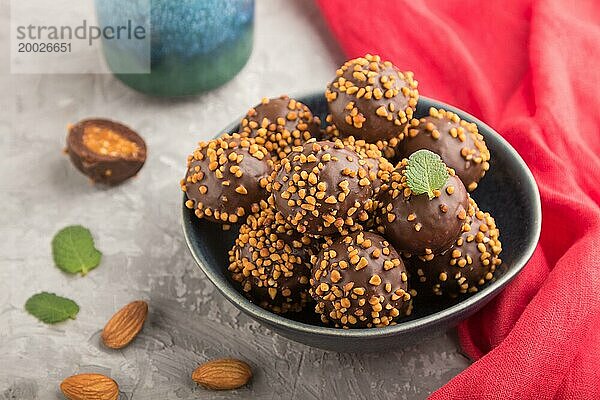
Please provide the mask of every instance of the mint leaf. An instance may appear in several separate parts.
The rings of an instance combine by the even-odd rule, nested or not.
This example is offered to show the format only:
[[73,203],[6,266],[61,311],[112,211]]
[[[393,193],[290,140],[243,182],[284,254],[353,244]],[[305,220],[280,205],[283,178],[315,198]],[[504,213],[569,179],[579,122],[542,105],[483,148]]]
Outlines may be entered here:
[[58,296],[52,293],[43,292],[34,295],[29,298],[25,304],[25,308],[29,313],[45,323],[52,324],[64,321],[70,318],[74,320],[79,311],[79,307],[73,300]]
[[89,230],[79,225],[69,226],[59,231],[54,237],[52,241],[52,251],[54,261],[57,267],[65,272],[73,274],[80,272],[82,276],[99,265],[101,259],[102,253],[95,248],[93,238]]
[[412,192],[417,195],[424,194],[428,194],[430,200],[435,198],[434,191],[442,188],[445,184],[449,176],[445,165],[439,155],[428,150],[422,149],[415,152],[409,156],[406,171],[407,183]]

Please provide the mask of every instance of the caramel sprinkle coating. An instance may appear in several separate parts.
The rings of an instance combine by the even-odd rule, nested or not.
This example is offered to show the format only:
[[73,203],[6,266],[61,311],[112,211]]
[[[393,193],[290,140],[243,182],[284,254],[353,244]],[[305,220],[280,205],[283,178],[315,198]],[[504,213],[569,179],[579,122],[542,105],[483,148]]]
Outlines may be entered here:
[[367,54],[363,57],[349,60],[336,71],[336,77],[328,86],[325,94],[333,123],[346,135],[351,135],[373,143],[379,140],[384,140],[397,137],[412,118],[416,107],[419,95],[417,88],[418,84],[414,77],[412,72],[401,72],[390,61],[382,61],[379,56]]
[[[391,162],[397,162],[399,157],[399,152],[398,148],[400,144],[405,137],[409,124],[406,124],[404,128],[395,135],[389,138],[382,139],[378,139],[370,145],[375,145],[382,155],[385,158]],[[352,136],[344,135],[333,122],[331,114],[327,115],[325,120],[327,124],[322,135],[322,140],[334,140],[338,138],[344,139],[346,137],[354,137]]]
[[420,270],[416,284],[420,293],[454,298],[463,294],[468,294],[476,292],[485,284],[493,279],[495,273],[502,262],[499,256],[502,250],[502,245],[499,238],[500,233],[494,219],[489,213],[481,211],[472,199],[470,199],[466,228],[451,248],[441,254],[436,255],[432,258],[411,256],[406,262],[408,270],[413,274]]
[[249,215],[245,224],[240,227],[240,231],[233,247],[229,252],[229,271],[233,280],[241,284],[242,291],[251,300],[262,307],[278,314],[301,311],[310,300],[308,293],[310,270],[310,256],[316,253],[318,247],[316,241],[308,236],[299,233],[285,221],[282,215],[268,207],[256,214]]
[[204,142],[200,142],[192,155],[188,156],[186,177],[181,181],[181,189],[185,192],[188,199],[185,204],[189,208],[195,210],[196,216],[227,225],[241,222],[249,213],[261,211],[261,201],[265,207],[268,194],[266,190],[268,177],[273,169],[273,163],[267,150],[252,138],[245,137],[235,134],[226,134],[219,138]]
[[270,153],[274,160],[279,160],[289,154],[294,146],[300,146],[310,139],[320,137],[320,119],[312,114],[311,110],[304,104],[283,94],[278,98],[271,99],[263,98],[260,104],[250,109],[240,123],[240,135],[255,138],[257,143],[265,147]]
[[361,139],[357,140],[352,136],[341,139],[345,145],[361,155],[366,162],[369,174],[368,177],[373,188],[373,194],[376,195],[379,191],[382,184],[389,182],[392,173],[394,169],[394,165],[385,158],[377,146],[377,145],[369,143]]
[[398,151],[401,156],[405,157],[420,149],[427,149],[439,154],[442,159],[449,167],[454,169],[457,174],[469,191],[473,191],[481,179],[489,168],[490,153],[486,145],[483,137],[479,132],[476,124],[461,120],[457,114],[443,109],[437,109],[432,107],[429,111],[429,115],[420,119],[413,119],[407,129],[406,137],[398,147]]
[[392,173],[389,183],[382,185],[377,201],[376,223],[378,232],[386,236],[399,252],[417,255],[428,255],[441,252],[449,248],[459,236],[463,230],[466,220],[469,196],[464,186],[452,169],[448,168],[449,178],[443,187],[435,192],[436,196],[430,200],[426,194],[415,195],[407,184],[406,167],[408,163],[408,159],[403,159]]
[[277,209],[286,219],[293,226],[301,233],[320,236],[362,229],[360,223],[367,221],[369,212],[373,210],[372,189],[367,162],[350,147],[343,144],[341,140],[333,142],[326,141],[318,142],[312,139],[302,146],[294,147],[291,153],[276,166],[267,188],[270,192],[269,203]]
[[331,322],[337,327],[347,328],[382,327],[396,324],[399,319],[410,314],[412,310],[411,294],[408,287],[408,278],[404,264],[396,250],[382,237],[372,232],[355,232],[349,235],[328,238],[318,254],[312,257],[313,266],[310,282],[310,293],[317,302],[314,310],[320,314],[323,322]]

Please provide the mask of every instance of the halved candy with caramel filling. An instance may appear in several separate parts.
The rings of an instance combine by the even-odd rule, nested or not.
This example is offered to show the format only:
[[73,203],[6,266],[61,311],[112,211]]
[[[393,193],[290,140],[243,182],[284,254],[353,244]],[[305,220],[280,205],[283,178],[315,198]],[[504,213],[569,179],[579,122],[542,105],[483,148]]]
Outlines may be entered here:
[[103,119],[87,119],[69,127],[67,139],[67,152],[76,168],[96,183],[111,185],[116,185],[135,175],[142,167],[146,159],[146,145],[143,139],[134,131],[121,123]]

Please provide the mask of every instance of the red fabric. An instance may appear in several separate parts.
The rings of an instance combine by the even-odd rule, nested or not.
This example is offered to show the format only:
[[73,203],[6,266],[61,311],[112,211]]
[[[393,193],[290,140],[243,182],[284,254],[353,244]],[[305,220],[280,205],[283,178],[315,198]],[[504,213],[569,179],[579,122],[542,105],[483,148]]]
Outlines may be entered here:
[[540,243],[532,259],[507,289],[482,311],[458,327],[462,347],[476,362],[432,395],[432,399],[600,399],[600,206],[600,1],[544,1],[471,0],[410,1],[398,0],[317,0],[328,23],[349,58],[372,53],[392,61],[402,69],[414,71],[422,94],[450,103],[471,113],[497,129],[519,152],[535,175],[542,197],[543,225]]

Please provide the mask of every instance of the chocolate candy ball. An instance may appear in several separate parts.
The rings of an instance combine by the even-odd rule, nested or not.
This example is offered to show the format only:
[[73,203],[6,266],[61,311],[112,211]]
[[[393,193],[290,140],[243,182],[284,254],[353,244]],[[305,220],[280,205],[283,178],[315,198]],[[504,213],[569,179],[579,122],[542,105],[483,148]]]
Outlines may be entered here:
[[381,327],[395,324],[400,317],[410,314],[411,308],[411,296],[408,290],[408,279],[404,264],[398,253],[383,237],[371,232],[356,232],[349,235],[338,237],[325,244],[317,256],[313,257],[313,268],[310,282],[311,286],[310,293],[317,302],[315,310],[322,315],[323,322],[332,321],[336,326],[347,328],[372,327]]
[[249,110],[240,123],[240,134],[255,138],[257,143],[263,145],[271,154],[274,159],[279,159],[284,157],[291,151],[292,147],[302,145],[311,138],[318,138],[320,134],[320,119],[314,116],[308,107],[300,102],[287,96],[272,99],[263,98],[260,104]]
[[376,195],[379,191],[382,184],[389,182],[394,166],[383,156],[381,152],[375,144],[368,143],[363,140],[357,140],[352,136],[342,139],[342,142],[347,146],[359,154],[365,160],[373,190],[373,194]]
[[271,209],[266,209],[257,214],[249,215],[246,223],[241,226],[239,235],[229,255],[230,264],[229,269],[232,279],[240,284],[245,295],[260,306],[276,313],[296,312],[301,311],[311,298],[308,293],[310,272],[310,256],[316,253],[317,245],[314,240],[307,236],[299,233],[285,221],[283,217]]
[[499,237],[499,232],[494,219],[489,213],[480,211],[471,199],[470,211],[467,222],[461,235],[451,248],[442,253],[433,257],[418,257],[414,256],[407,260],[407,266],[420,293],[451,297],[456,297],[461,294],[477,292],[481,286],[492,279],[497,268],[502,263],[499,257],[502,247]]
[[417,104],[419,94],[417,89],[418,83],[413,77],[413,72],[401,72],[389,61],[382,62],[379,56],[368,55],[348,61],[336,71],[336,78],[327,86],[326,97],[332,121],[343,135],[351,135],[373,143],[398,136],[412,116]]
[[460,119],[455,113],[441,109],[430,108],[428,117],[412,120],[408,128],[406,137],[399,145],[399,152],[401,156],[405,157],[420,149],[428,149],[440,155],[442,159],[449,167],[453,168],[468,190],[473,191],[482,177],[489,168],[490,153],[486,145],[483,137],[478,131],[477,125]]
[[373,207],[371,182],[367,165],[360,155],[340,141],[332,142],[318,142],[311,140],[303,146],[294,147],[291,153],[277,166],[272,178],[272,184],[268,186],[272,194],[268,201],[300,232],[318,236],[332,234],[338,232],[343,233],[349,230],[360,229],[359,222],[368,220],[368,213]]
[[[409,125],[407,123],[403,130],[399,132],[393,137],[385,139],[379,139],[373,142],[373,143],[385,158],[391,162],[396,161],[399,157],[398,147],[400,143],[404,138]],[[333,122],[333,117],[329,114],[326,118],[327,124],[322,135],[322,140],[334,140],[338,138],[344,139],[344,136]]]
[[127,126],[113,121],[101,119],[87,119],[69,127],[66,151],[75,167],[91,179],[95,183],[110,185],[119,184],[136,175],[143,165],[146,158],[146,145],[141,136]]
[[242,137],[236,133],[206,142],[200,142],[193,154],[188,157],[186,177],[181,181],[181,187],[187,196],[186,206],[191,209],[195,209],[195,214],[200,218],[206,218],[212,221],[228,224],[237,222],[250,212],[256,212],[260,210],[259,203],[266,200],[268,196],[266,189],[267,183],[267,178],[274,168],[268,152],[264,147],[259,145],[251,138]]
[[378,199],[378,214],[377,219],[378,229],[394,246],[399,251],[415,255],[430,255],[446,250],[456,241],[466,222],[469,197],[465,187],[452,169],[448,169],[449,176],[443,187],[435,191],[435,195],[431,200],[427,194],[415,195],[407,183],[406,172],[408,160],[404,159],[399,164],[391,176],[390,183],[381,189]]

